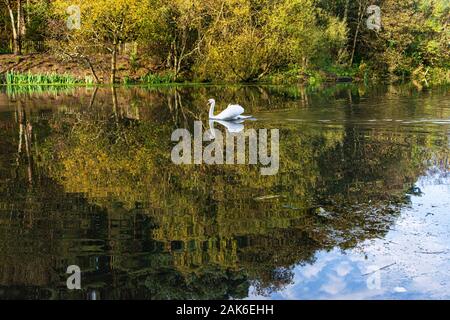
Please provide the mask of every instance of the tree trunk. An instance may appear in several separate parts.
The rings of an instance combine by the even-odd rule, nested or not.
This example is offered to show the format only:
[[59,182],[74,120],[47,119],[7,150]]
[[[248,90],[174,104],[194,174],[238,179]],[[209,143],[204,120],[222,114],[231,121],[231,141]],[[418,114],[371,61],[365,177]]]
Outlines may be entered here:
[[355,51],[356,50],[357,38],[359,33],[360,27],[363,17],[363,5],[362,0],[359,1],[358,15],[358,19],[355,33],[353,43],[352,51],[349,65],[351,66],[353,63]]
[[17,35],[15,49],[15,54],[20,55],[22,54],[22,37],[25,31],[22,25],[23,20],[22,9],[22,0],[17,0],[17,24],[16,33]]
[[93,76],[96,84],[100,83],[99,82],[99,79],[91,62],[89,58],[88,57],[84,57],[84,61],[85,60],[87,64],[90,69],[91,73]]
[[14,55],[20,55],[22,54],[21,43],[21,42],[18,36],[15,36],[14,39]]
[[116,124],[118,124],[119,120],[118,107],[118,102],[117,91],[115,86],[111,86],[112,96],[113,107],[113,111],[115,119]]
[[117,63],[117,56],[118,44],[116,39],[114,39],[112,52],[111,63],[110,81],[112,85],[114,85],[116,81]]
[[179,61],[178,63],[177,48],[176,41],[174,40],[172,44],[172,60],[173,66],[174,79],[177,79],[178,77],[178,67]]
[[25,11],[21,0],[18,0],[18,11],[20,11],[20,16],[18,16],[18,20],[19,24],[18,28],[21,39],[24,39],[26,35],[27,25],[25,18]]
[[16,20],[14,15],[12,6],[10,1],[9,0],[5,0],[5,1],[10,18],[12,34],[13,36],[13,50],[14,54],[19,55],[21,54],[21,46],[20,41],[19,32],[17,28],[17,25],[21,26],[20,25],[17,21],[16,25]]

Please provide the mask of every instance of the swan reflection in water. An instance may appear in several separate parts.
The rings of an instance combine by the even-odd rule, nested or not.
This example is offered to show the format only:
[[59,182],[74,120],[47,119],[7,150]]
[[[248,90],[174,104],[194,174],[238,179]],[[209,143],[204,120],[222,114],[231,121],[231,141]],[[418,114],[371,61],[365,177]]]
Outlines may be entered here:
[[241,119],[237,120],[231,120],[227,121],[223,120],[209,120],[209,128],[210,126],[209,135],[211,140],[215,139],[216,137],[216,130],[214,127],[214,123],[217,123],[225,127],[227,132],[229,133],[236,134],[243,132],[244,128],[245,128],[244,123],[245,120]]
[[[244,130],[244,119],[228,120],[210,120],[209,123],[210,130],[205,132],[204,141],[212,141],[210,145],[206,147],[203,153],[203,159],[199,163],[203,161],[208,164],[238,164],[242,165],[247,164],[252,165],[261,164],[261,175],[274,175],[278,173],[279,167],[279,129],[270,129],[270,139],[267,129],[252,129]],[[214,123],[218,123],[226,128],[226,138],[220,130],[214,128]],[[248,163],[245,159],[248,150]],[[224,158],[224,151],[226,151],[226,161]],[[270,142],[270,150],[268,145]]]

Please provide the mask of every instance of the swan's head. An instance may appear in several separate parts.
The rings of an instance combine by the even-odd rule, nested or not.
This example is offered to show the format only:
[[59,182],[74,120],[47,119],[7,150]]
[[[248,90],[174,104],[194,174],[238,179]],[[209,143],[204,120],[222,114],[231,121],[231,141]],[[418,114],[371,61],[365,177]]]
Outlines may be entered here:
[[213,99],[209,99],[208,102],[209,105],[215,104],[215,100]]

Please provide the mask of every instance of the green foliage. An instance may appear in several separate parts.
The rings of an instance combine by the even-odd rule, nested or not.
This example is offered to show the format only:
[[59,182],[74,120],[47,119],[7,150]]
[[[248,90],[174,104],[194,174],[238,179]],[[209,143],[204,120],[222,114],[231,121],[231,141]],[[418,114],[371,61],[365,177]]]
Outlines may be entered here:
[[37,41],[44,40],[48,35],[48,24],[50,19],[51,11],[50,2],[46,1],[27,1],[25,8],[27,14],[26,37],[27,40],[32,40]]
[[[446,0],[385,0],[378,3],[381,9],[381,27],[379,31],[369,30],[366,26],[367,15],[366,10],[371,3],[366,0],[212,0],[103,0],[99,1],[79,0],[57,0],[53,1],[35,0],[24,6],[26,36],[22,37],[27,47],[33,48],[29,41],[45,41],[45,47],[78,59],[83,64],[91,56],[110,54],[111,63],[110,80],[114,81],[116,71],[129,72],[122,83],[129,84],[140,78],[146,83],[165,83],[168,79],[150,75],[142,76],[143,72],[137,72],[146,65],[141,61],[149,61],[153,65],[148,70],[171,71],[172,81],[191,80],[203,82],[270,82],[278,83],[315,82],[325,77],[322,72],[343,76],[349,76],[366,81],[383,79],[392,81],[411,79],[425,84],[448,81],[450,65],[448,18],[450,14],[450,3]],[[12,40],[12,30],[4,2],[0,2],[0,28],[7,31],[0,39],[2,51],[8,51]],[[68,30],[65,26],[68,17],[66,10],[69,5],[80,5],[82,26],[79,30]],[[116,66],[120,46],[126,43],[133,44],[133,52],[129,55],[130,64]]]
[[[62,85],[82,83],[84,82],[68,74],[49,73],[45,74],[41,74],[23,73],[7,72],[5,77],[6,85],[43,85],[64,84]],[[92,83],[91,79],[87,77],[85,81],[87,83]]]
[[311,62],[319,62],[328,60],[346,40],[345,25],[337,19],[324,12],[315,9],[315,1],[307,0],[299,0],[291,1],[264,1],[259,8],[252,2],[239,2],[229,1],[222,18],[218,18],[212,25],[205,36],[207,45],[203,49],[202,58],[198,60],[196,67],[199,76],[207,80],[245,82],[257,81],[269,74],[279,74],[285,71],[289,73],[296,69],[288,66],[294,65],[298,67],[298,72],[305,71],[309,66]]
[[42,94],[47,95],[52,95],[56,96],[62,93],[73,93],[76,87],[72,85],[43,85],[31,84],[29,85],[9,85],[5,86],[7,95],[12,98],[16,98],[23,95],[38,95]]
[[450,59],[448,43],[449,35],[447,24],[450,13],[450,3],[445,0],[408,0],[400,2],[392,0],[386,0],[381,4],[382,14],[382,29],[378,33],[362,28],[362,34],[357,39],[356,61],[366,60],[370,72],[375,73],[382,77],[386,77],[390,80],[398,80],[413,79],[426,84],[429,80],[435,82],[434,75],[444,73],[444,79],[448,79],[448,74]]
[[169,72],[165,74],[160,74],[150,73],[140,78],[140,82],[138,83],[145,84],[167,84],[173,82],[174,78],[174,75],[170,72]]

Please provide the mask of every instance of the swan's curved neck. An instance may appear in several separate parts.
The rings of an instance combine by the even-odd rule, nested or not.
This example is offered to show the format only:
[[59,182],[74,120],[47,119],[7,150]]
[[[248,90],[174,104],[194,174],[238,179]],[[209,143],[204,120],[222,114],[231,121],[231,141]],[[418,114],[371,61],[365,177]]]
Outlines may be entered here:
[[209,118],[214,118],[214,116],[215,102],[214,100],[211,104],[209,112]]

